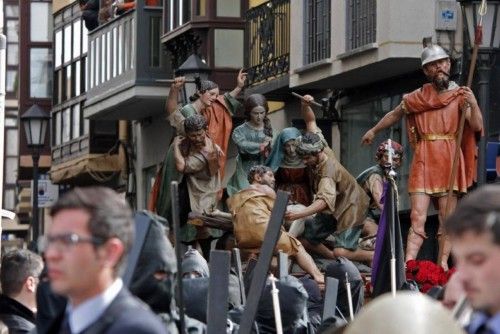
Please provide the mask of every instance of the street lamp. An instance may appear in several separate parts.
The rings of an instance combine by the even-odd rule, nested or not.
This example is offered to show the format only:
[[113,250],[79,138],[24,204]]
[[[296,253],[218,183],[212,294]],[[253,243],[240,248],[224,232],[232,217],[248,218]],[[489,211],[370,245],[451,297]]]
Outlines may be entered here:
[[484,125],[484,137],[481,137],[479,145],[478,183],[483,185],[486,181],[486,148],[489,137],[490,95],[490,88],[491,70],[495,63],[496,54],[500,51],[500,0],[488,0],[485,14],[480,12],[482,1],[474,0],[458,0],[461,4],[464,23],[464,41],[468,39],[469,45],[464,42],[464,46],[472,50],[474,46],[475,36],[475,29],[480,21],[483,27],[482,42],[478,45],[477,70],[478,102],[483,115]]
[[26,111],[20,118],[25,130],[27,146],[32,149],[33,169],[33,182],[32,197],[33,201],[32,212],[32,220],[33,236],[32,240],[36,242],[39,236],[40,228],[39,229],[38,208],[38,168],[40,153],[40,151],[44,144],[48,123],[50,119],[50,115],[38,106],[35,104]]
[[184,104],[189,103],[188,98],[194,94],[198,89],[200,82],[207,79],[211,71],[206,62],[195,53],[194,53],[188,57],[185,62],[181,64],[179,68],[175,71],[177,76],[182,76],[186,77],[186,82],[184,86],[183,93],[183,99]]

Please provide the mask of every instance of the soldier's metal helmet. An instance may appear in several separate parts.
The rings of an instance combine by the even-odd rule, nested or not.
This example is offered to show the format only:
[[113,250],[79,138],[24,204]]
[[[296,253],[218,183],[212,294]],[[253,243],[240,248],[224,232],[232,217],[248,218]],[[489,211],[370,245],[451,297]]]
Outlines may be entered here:
[[449,58],[449,56],[441,46],[437,45],[431,45],[426,47],[425,47],[421,55],[421,63],[422,67],[431,62],[442,59]]

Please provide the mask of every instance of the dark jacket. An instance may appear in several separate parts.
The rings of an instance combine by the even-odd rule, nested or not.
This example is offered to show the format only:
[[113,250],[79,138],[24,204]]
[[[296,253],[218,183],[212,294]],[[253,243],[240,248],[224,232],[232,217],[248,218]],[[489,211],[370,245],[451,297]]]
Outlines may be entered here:
[[[122,288],[118,295],[100,317],[94,323],[84,330],[81,334],[95,334],[99,333],[114,334],[130,333],[143,334],[162,334],[169,333],[165,326],[157,316],[150,310],[148,306],[132,295],[126,288]],[[64,312],[57,316],[53,321],[46,332],[38,331],[39,334],[48,333],[58,333],[64,317]]]
[[14,334],[27,333],[31,331],[35,326],[35,316],[33,312],[23,305],[15,300],[4,295],[0,295],[0,319],[9,329],[9,333]]

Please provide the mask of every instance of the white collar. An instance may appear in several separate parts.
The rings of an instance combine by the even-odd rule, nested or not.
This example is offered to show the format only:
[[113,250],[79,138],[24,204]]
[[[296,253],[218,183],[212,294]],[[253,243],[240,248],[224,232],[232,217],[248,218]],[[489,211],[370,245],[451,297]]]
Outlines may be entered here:
[[81,332],[96,321],[100,317],[115,298],[123,287],[123,282],[119,277],[104,291],[100,294],[87,300],[74,308],[69,303],[66,311],[69,316],[69,323],[72,333],[76,334]]

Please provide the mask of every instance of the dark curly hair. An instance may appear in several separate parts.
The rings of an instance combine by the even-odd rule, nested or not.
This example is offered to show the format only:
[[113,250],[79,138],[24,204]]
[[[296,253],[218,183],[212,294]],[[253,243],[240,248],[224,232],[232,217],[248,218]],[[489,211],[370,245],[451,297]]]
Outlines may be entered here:
[[208,127],[207,121],[206,121],[205,117],[199,114],[195,114],[186,118],[184,122],[184,127],[185,133],[189,133],[201,130],[206,130]]
[[305,134],[301,136],[298,144],[296,148],[296,151],[299,156],[303,156],[308,155],[320,153],[324,149],[324,145],[322,145],[318,146],[318,150],[316,151],[304,150],[301,146],[301,144],[309,144],[314,145],[322,141],[321,137],[318,134],[310,132],[306,132]]
[[252,184],[256,175],[257,175],[261,176],[270,171],[272,172],[272,170],[270,167],[262,165],[258,165],[251,167],[248,173],[248,180],[250,184]]
[[190,102],[193,102],[200,98],[201,94],[204,94],[206,91],[214,89],[220,87],[215,82],[208,80],[202,80],[198,86],[197,84],[197,92],[195,93],[190,97],[189,98]]
[[267,100],[264,95],[260,94],[252,94],[245,100],[244,107],[244,111],[247,121],[250,120],[250,113],[254,108],[259,106],[264,108],[266,113],[264,120],[264,134],[269,137],[273,137],[273,131],[270,120],[267,116],[268,111],[269,113],[269,108]]

